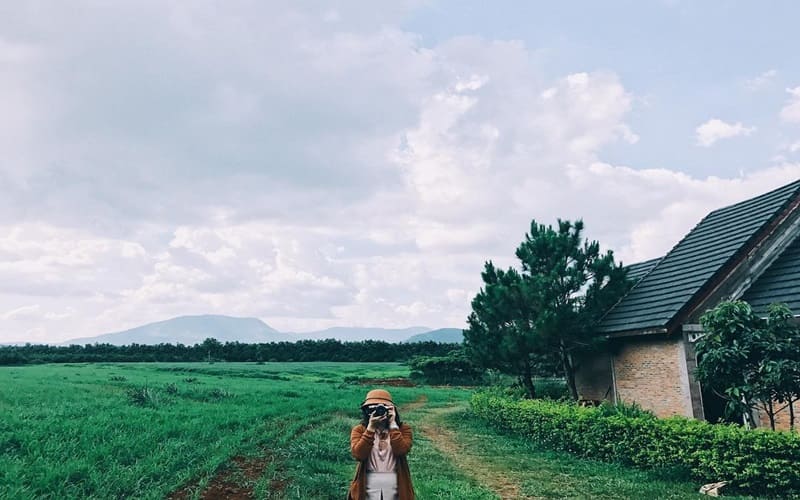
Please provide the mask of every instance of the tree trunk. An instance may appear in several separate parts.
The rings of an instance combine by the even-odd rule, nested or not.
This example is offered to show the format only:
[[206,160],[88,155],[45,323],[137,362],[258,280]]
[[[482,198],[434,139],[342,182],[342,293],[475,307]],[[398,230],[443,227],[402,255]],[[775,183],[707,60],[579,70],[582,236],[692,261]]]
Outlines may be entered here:
[[793,402],[795,401],[793,401],[790,396],[789,400],[789,404],[790,426],[790,430],[794,432],[795,426],[795,416]]
[[768,400],[766,408],[767,408],[767,413],[769,418],[771,430],[775,431],[775,413],[773,405],[772,400]]
[[526,361],[520,378],[525,388],[529,399],[534,399],[536,395],[535,387],[532,381],[532,372],[530,360]]
[[566,351],[562,343],[561,355],[562,363],[562,367],[565,379],[573,401],[578,401],[578,393],[575,378],[575,372],[571,357]]

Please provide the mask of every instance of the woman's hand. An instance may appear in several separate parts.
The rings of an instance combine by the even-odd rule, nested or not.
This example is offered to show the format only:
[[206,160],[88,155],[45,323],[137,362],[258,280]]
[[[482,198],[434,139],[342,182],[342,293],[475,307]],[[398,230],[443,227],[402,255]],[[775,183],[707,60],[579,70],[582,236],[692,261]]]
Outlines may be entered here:
[[397,421],[396,413],[395,408],[394,406],[389,406],[387,409],[387,413],[389,424],[390,429],[395,429],[399,428]]
[[377,416],[374,410],[370,415],[367,430],[374,432],[376,431],[379,424],[383,422],[387,419],[389,414],[387,413],[381,416]]

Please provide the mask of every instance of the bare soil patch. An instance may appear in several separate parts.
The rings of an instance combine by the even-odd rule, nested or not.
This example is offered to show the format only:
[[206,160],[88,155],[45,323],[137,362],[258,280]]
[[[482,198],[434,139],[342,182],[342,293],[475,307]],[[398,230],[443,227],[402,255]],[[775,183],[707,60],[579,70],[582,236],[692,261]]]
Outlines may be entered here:
[[[206,500],[228,499],[235,500],[247,500],[255,498],[253,488],[273,459],[269,455],[257,457],[251,457],[237,456],[232,458],[230,462],[221,467],[216,474],[200,494],[199,499]],[[176,491],[167,497],[171,500],[184,500],[190,498],[197,488],[197,481]],[[286,485],[281,481],[274,481],[270,486],[270,491],[279,491]]]

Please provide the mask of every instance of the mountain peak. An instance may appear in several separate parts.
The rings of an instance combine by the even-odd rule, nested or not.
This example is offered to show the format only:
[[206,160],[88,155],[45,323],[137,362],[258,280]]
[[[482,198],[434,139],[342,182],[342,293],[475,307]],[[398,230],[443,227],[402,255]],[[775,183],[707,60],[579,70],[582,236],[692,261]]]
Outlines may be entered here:
[[222,342],[263,343],[296,340],[293,336],[275,330],[258,318],[250,317],[243,318],[221,315],[204,314],[206,315],[186,315],[147,324],[127,330],[71,340],[64,343],[66,344],[107,343],[117,345],[124,345],[133,343],[149,345],[163,343],[180,343],[188,345],[200,343],[207,338],[212,337]]

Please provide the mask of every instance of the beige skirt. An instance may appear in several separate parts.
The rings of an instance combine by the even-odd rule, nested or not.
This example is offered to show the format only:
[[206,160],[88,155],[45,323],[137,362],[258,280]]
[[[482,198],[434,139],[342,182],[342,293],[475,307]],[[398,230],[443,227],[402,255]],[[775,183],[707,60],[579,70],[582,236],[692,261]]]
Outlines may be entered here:
[[367,500],[395,500],[398,498],[397,487],[397,474],[394,472],[367,472],[366,477],[366,496]]

